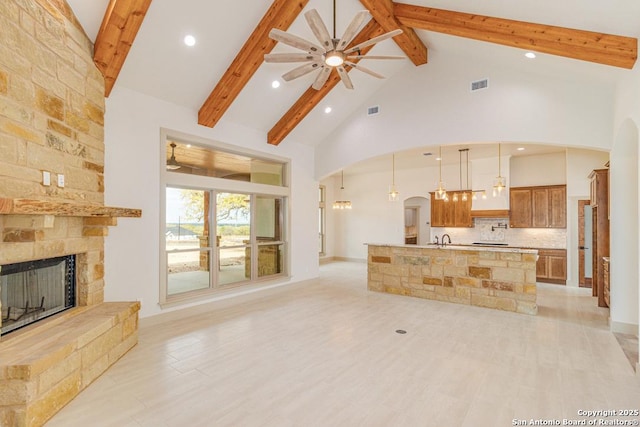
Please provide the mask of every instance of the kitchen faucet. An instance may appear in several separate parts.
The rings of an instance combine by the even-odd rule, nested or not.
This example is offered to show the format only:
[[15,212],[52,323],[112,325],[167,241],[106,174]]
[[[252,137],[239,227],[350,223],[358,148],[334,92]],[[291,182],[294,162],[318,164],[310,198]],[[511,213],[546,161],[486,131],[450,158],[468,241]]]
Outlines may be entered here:
[[450,234],[444,234],[442,237],[442,244],[443,246],[446,245],[445,240],[445,236],[448,240],[448,244],[451,244],[451,239],[449,235]]

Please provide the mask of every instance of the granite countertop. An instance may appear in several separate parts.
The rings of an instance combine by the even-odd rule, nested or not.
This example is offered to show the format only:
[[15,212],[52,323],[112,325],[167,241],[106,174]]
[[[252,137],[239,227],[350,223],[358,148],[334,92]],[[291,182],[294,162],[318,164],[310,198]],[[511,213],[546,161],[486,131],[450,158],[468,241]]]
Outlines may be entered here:
[[482,245],[474,245],[448,244],[444,246],[437,245],[434,243],[426,245],[413,245],[382,243],[366,243],[364,245],[389,247],[410,248],[433,249],[439,249],[467,251],[472,250],[477,251],[494,252],[523,253],[537,254],[538,250],[536,249],[527,249],[518,247]]

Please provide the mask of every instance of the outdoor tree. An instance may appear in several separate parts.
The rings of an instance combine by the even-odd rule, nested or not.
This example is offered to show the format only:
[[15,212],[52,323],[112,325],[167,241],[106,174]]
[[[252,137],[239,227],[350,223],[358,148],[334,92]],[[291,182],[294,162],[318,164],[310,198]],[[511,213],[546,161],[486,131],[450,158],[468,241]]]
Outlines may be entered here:
[[[249,213],[249,196],[242,194],[218,193],[216,203],[217,220],[221,221],[241,218],[246,217]],[[181,198],[184,204],[184,211],[186,219],[197,222],[202,222],[204,218],[205,212],[204,206],[205,206],[204,196],[205,192],[201,191],[185,190],[181,190]]]
[[180,190],[180,197],[183,203],[185,219],[199,223],[203,221],[205,213],[204,210],[204,191],[184,190]]
[[247,217],[249,213],[249,196],[242,194],[219,193],[217,196],[216,207],[217,205],[217,220],[220,221],[235,219],[236,220],[241,217]]

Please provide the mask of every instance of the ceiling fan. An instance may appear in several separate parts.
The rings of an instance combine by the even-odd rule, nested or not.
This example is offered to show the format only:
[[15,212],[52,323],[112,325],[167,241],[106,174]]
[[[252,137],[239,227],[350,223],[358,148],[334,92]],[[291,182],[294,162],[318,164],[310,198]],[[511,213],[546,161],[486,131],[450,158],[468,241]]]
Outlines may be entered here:
[[269,34],[269,38],[306,52],[307,53],[273,53],[263,55],[266,63],[288,63],[303,62],[306,63],[286,73],[281,77],[286,81],[293,80],[316,70],[320,70],[312,86],[316,90],[321,89],[326,82],[332,70],[336,69],[345,87],[353,90],[353,85],[345,67],[354,68],[377,78],[385,78],[380,74],[352,61],[363,59],[404,59],[404,56],[366,56],[361,54],[361,49],[373,45],[402,33],[401,28],[370,39],[352,47],[348,47],[362,27],[370,17],[369,11],[365,10],[358,12],[347,27],[341,39],[337,38],[335,32],[336,13],[334,0],[333,5],[333,37],[331,37],[327,28],[316,9],[312,9],[304,14],[306,21],[320,44],[316,44],[298,36],[288,33],[276,28],[272,29]]
[[166,162],[166,169],[171,171],[176,170],[182,168],[190,168],[192,171],[202,169],[196,166],[181,163],[176,160],[175,153],[175,149],[177,146],[175,142],[170,143],[171,150],[171,154],[170,158]]
[[182,167],[182,165],[176,161],[175,152],[176,144],[173,142],[170,143],[171,149],[171,155],[170,159],[167,160],[166,165],[166,169],[169,170],[176,170]]

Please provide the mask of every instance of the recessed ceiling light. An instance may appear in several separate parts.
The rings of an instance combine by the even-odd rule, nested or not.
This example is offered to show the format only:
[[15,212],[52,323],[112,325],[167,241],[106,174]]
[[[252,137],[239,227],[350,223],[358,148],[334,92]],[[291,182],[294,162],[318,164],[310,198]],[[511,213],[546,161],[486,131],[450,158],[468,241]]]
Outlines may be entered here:
[[280,87],[280,82],[278,80],[274,80],[271,85],[273,89],[274,88],[275,89]]
[[191,148],[191,144],[187,144],[186,146],[187,148]]
[[442,158],[438,157],[437,156],[436,161],[441,161],[441,159]]
[[332,109],[331,107],[326,107],[324,110],[325,113],[327,114],[331,113]]
[[517,148],[517,151],[523,151],[526,149],[524,147],[521,147]]
[[186,35],[184,38],[184,44],[190,47],[194,46],[196,44],[196,40],[194,36],[192,35]]
[[536,57],[535,53],[531,52],[527,52],[525,55],[527,58],[532,59],[536,58]]

